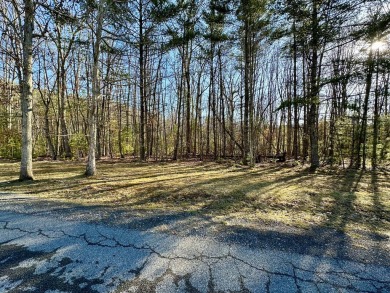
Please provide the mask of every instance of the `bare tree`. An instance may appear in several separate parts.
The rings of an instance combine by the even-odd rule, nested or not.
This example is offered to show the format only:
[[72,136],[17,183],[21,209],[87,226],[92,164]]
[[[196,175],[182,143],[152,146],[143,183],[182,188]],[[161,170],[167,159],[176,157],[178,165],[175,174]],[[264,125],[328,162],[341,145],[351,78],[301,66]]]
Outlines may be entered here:
[[96,109],[97,101],[100,97],[100,81],[99,66],[100,48],[102,40],[103,25],[105,10],[106,9],[105,5],[106,1],[104,0],[100,0],[98,4],[97,14],[96,18],[96,22],[95,39],[93,49],[92,81],[92,95],[90,103],[89,114],[89,147],[88,158],[85,175],[88,176],[92,176],[96,174],[96,152],[97,124]]

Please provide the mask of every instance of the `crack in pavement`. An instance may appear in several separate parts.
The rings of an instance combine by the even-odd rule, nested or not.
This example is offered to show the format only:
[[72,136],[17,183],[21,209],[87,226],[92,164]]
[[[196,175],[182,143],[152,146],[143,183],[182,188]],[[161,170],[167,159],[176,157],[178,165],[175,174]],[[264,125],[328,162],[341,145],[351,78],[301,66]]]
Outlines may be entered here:
[[205,237],[183,237],[159,233],[112,227],[101,224],[92,224],[79,221],[64,221],[48,215],[42,216],[0,210],[0,292],[52,292],[56,290],[63,292],[203,292],[328,292],[329,290],[359,292],[390,292],[390,266],[358,263],[346,260],[300,254],[268,249],[259,249],[236,244],[226,243]]

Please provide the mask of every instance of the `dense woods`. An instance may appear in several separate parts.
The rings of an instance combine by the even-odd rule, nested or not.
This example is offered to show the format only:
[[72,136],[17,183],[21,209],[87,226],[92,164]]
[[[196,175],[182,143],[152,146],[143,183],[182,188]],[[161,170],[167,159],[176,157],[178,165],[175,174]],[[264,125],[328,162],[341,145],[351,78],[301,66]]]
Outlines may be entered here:
[[355,168],[377,168],[390,160],[390,3],[378,0],[161,0],[46,0],[5,0],[0,2],[0,158],[21,158],[20,180],[33,179],[32,158],[40,156],[55,158],[87,158],[86,175],[92,175],[96,173],[95,160],[104,157],[135,157],[141,160],[174,160],[190,158],[213,159],[233,158],[247,166],[271,156],[284,155],[288,158],[310,163],[313,169],[323,165],[336,165]]

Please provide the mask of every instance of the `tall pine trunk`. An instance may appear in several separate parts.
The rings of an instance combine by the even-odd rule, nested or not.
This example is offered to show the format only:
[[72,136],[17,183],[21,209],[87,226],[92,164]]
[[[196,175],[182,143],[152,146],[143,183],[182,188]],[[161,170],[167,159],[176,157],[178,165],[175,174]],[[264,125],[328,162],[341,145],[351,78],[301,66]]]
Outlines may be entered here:
[[293,44],[293,97],[294,119],[294,124],[293,145],[293,151],[294,159],[297,160],[299,155],[299,142],[298,138],[299,128],[298,102],[297,89],[297,49],[296,30],[295,21],[294,19],[293,28],[294,37]]
[[[358,155],[357,163],[356,168],[360,168],[361,165],[364,170],[366,167],[366,156],[367,148],[366,150],[367,130],[368,110],[369,98],[371,89],[372,77],[374,68],[373,51],[371,47],[367,61],[367,67],[366,84],[364,100],[363,105],[363,113],[359,137],[359,143],[357,147],[358,149],[357,155]],[[361,156],[360,152],[361,148],[363,148]]]
[[374,112],[373,129],[373,146],[371,162],[372,162],[372,168],[374,171],[377,167],[377,149],[378,145],[379,127],[380,126],[379,121],[379,70],[378,65],[377,63],[376,79],[375,84],[376,82],[375,89]]
[[311,169],[316,169],[319,165],[318,142],[318,130],[317,123],[318,115],[319,93],[319,89],[317,77],[318,63],[318,48],[319,44],[318,27],[318,20],[317,1],[315,0],[312,3],[312,17],[311,21],[312,29],[311,35],[312,33],[311,46],[311,54],[310,77],[310,88],[309,97],[310,101],[308,121],[308,126],[310,141],[310,148],[311,154],[310,159]]
[[251,131],[250,126],[250,103],[251,98],[250,97],[251,94],[250,89],[250,72],[251,72],[250,68],[251,64],[250,55],[250,37],[251,39],[249,28],[249,20],[245,18],[244,47],[244,99],[243,136],[243,164],[247,165],[251,164],[250,134]]
[[145,68],[144,62],[145,64],[144,55],[144,41],[143,28],[144,22],[142,14],[143,12],[143,4],[140,0],[139,7],[140,16],[139,21],[139,42],[140,40],[139,47],[139,79],[140,85],[139,83],[140,107],[140,124],[139,122],[140,130],[139,134],[140,154],[140,160],[144,161],[146,157],[145,156],[146,149],[145,144],[145,129],[146,111],[145,82],[145,78],[144,73],[145,75],[144,66]]

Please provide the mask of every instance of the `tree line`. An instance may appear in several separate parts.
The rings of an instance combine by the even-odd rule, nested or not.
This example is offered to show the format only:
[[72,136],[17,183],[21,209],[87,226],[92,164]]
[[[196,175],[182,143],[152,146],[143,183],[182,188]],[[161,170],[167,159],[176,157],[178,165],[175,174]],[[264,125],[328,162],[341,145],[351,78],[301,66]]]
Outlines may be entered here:
[[52,158],[87,158],[86,175],[95,175],[96,160],[105,156],[116,157],[134,156],[142,160],[174,160],[197,157],[214,159],[233,158],[248,166],[267,157],[281,155],[290,159],[307,161],[313,169],[325,164],[356,168],[375,168],[389,161],[390,142],[389,91],[390,65],[390,4],[380,0],[86,0],[5,0],[0,3],[0,157],[21,158],[20,180],[33,179],[33,156],[48,156]]

